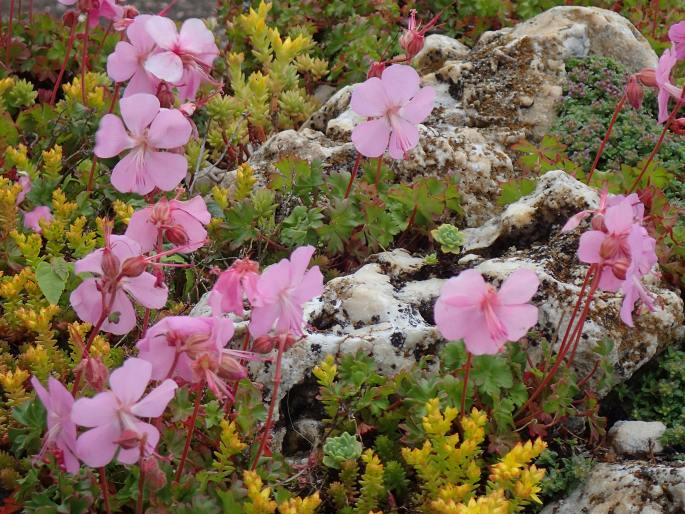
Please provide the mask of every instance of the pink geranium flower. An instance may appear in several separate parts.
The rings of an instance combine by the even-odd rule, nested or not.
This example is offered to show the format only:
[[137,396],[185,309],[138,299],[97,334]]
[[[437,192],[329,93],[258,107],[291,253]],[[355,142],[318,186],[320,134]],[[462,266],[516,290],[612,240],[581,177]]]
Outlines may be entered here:
[[539,280],[532,270],[520,269],[512,273],[503,283],[499,291],[487,283],[478,271],[472,269],[461,272],[457,277],[450,278],[443,286],[434,310],[435,321],[439,331],[448,340],[458,340],[463,339],[468,351],[475,355],[492,354],[498,353],[507,341],[518,341],[538,322],[538,308],[529,303],[539,286]]
[[608,194],[608,189],[604,188],[600,193],[600,198],[599,207],[595,209],[584,210],[572,216],[561,229],[562,232],[568,232],[577,228],[581,221],[594,214],[593,223],[593,228],[600,230],[603,226],[603,217],[607,208],[615,206],[626,200],[630,203],[633,209],[633,221],[637,223],[641,223],[644,216],[644,206],[636,193],[631,193],[629,196]]
[[164,198],[155,204],[136,211],[131,218],[125,234],[139,243],[144,253],[148,252],[165,238],[175,246],[179,252],[188,253],[196,250],[204,245],[206,241],[207,233],[204,226],[210,222],[211,216],[202,197],[199,195],[187,201],[169,200]]
[[[91,7],[83,12],[88,13],[90,29],[98,25],[101,16],[102,17],[109,20],[117,20],[123,17],[124,9],[120,6],[116,5],[115,0],[93,0],[85,3],[85,4]],[[66,6],[71,6],[77,3],[80,0],[58,0],[58,2]]]
[[94,398],[81,398],[74,403],[71,416],[72,421],[81,426],[92,428],[79,437],[76,444],[77,453],[83,462],[92,467],[101,467],[109,463],[116,455],[119,462],[125,464],[133,464],[140,459],[142,443],[144,455],[150,455],[154,450],[159,440],[159,431],[152,425],[139,418],[155,418],[161,416],[174,395],[178,385],[172,380],[166,380],[143,397],[146,388],[151,378],[152,365],[148,362],[137,358],[128,358],[122,366],[111,373],[109,380],[111,390],[99,393]]
[[658,104],[659,108],[658,123],[663,123],[669,118],[669,111],[668,104],[670,97],[679,100],[682,93],[682,89],[674,85],[671,81],[671,76],[672,70],[678,60],[675,49],[667,48],[663,53],[659,60],[656,70],[655,76],[659,92],[658,95]]
[[639,299],[648,310],[653,311],[655,307],[652,299],[643,286],[640,279],[652,269],[657,262],[657,257],[655,252],[656,242],[653,238],[649,237],[644,227],[636,226],[630,233],[627,241],[631,254],[631,263],[626,272],[626,278],[621,287],[624,297],[620,313],[621,320],[629,326],[634,327],[632,314],[636,303]]
[[80,465],[76,453],[76,427],[70,417],[74,400],[71,394],[62,383],[51,376],[48,380],[48,391],[43,387],[36,377],[31,377],[31,383],[47,413],[47,433],[39,457],[45,454],[48,449],[55,448],[59,451],[58,456],[67,472],[74,474],[78,472]]
[[399,39],[399,44],[405,51],[405,56],[408,61],[414,58],[422,49],[424,45],[425,36],[426,32],[436,24],[441,14],[440,12],[435,16],[424,26],[416,21],[417,10],[411,9],[408,21],[407,28]]
[[425,120],[432,110],[436,91],[430,87],[419,88],[420,77],[412,67],[404,65],[391,65],[382,72],[381,78],[373,77],[358,85],[353,90],[350,105],[354,113],[374,119],[361,123],[353,129],[352,140],[358,152],[367,157],[380,157],[388,147],[390,156],[396,159],[403,159],[408,152],[416,146],[419,140],[417,125]]
[[229,269],[221,273],[210,294],[209,302],[216,314],[220,314],[232,312],[239,316],[243,316],[243,298],[246,297],[252,304],[257,293],[257,284],[259,277],[259,264],[249,259],[237,259]]
[[53,220],[53,216],[49,207],[45,206],[39,206],[30,211],[24,213],[24,227],[33,231],[39,234],[43,232],[39,222],[42,220],[49,222]]
[[150,56],[145,62],[145,69],[159,79],[178,86],[180,100],[193,99],[199,87],[202,82],[214,82],[209,75],[213,62],[219,53],[212,33],[201,20],[194,18],[186,20],[183,24],[179,33],[174,22],[168,18],[160,16],[154,16],[145,23],[149,34],[162,51]]
[[668,33],[669,38],[673,44],[674,49],[676,57],[679,61],[685,59],[685,20],[675,24],[670,27]]
[[130,79],[123,96],[127,97],[139,93],[155,94],[159,80],[144,69],[144,62],[156,49],[155,43],[147,32],[146,23],[151,17],[150,15],[140,15],[135,17],[126,30],[128,41],[122,41],[118,42],[113,53],[107,57],[107,71],[110,78],[117,82],[124,82]]
[[255,338],[266,334],[275,327],[278,332],[291,332],[297,335],[302,335],[303,313],[303,304],[313,298],[322,294],[323,290],[323,277],[317,265],[308,270],[306,269],[315,250],[313,246],[304,246],[294,250],[289,260],[284,258],[279,262],[266,268],[258,280],[251,316],[249,328],[251,335]]
[[160,108],[160,101],[153,95],[140,93],[121,99],[120,106],[123,122],[117,115],[107,114],[102,118],[96,137],[95,154],[101,158],[111,158],[130,148],[130,150],[124,158],[118,162],[112,173],[111,181],[115,188],[121,192],[135,192],[143,195],[149,193],[156,187],[164,191],[173,190],[185,177],[188,165],[185,155],[168,151],[159,151],[179,148],[186,144],[190,138],[192,126],[179,110]]
[[106,309],[107,317],[101,327],[103,331],[119,335],[128,334],[136,325],[136,314],[129,295],[146,308],[161,309],[167,301],[168,289],[163,283],[158,283],[156,276],[144,271],[147,265],[140,246],[137,242],[125,236],[108,236],[105,248],[96,250],[75,263],[75,273],[93,273],[95,277],[86,279],[71,293],[70,302],[79,318],[92,324],[97,324]]

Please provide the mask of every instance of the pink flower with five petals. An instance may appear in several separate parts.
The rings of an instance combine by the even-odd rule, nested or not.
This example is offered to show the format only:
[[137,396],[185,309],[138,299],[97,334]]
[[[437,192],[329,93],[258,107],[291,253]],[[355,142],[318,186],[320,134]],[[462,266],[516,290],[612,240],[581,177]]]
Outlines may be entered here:
[[230,268],[220,274],[210,294],[209,303],[212,308],[215,315],[232,312],[239,316],[243,316],[243,296],[247,297],[248,301],[253,302],[257,294],[257,283],[259,279],[259,264],[249,259],[237,259]]
[[420,79],[418,73],[410,66],[396,64],[388,67],[382,73],[381,78],[373,77],[354,87],[350,103],[351,109],[356,113],[373,119],[359,124],[352,130],[352,140],[358,152],[367,157],[380,157],[389,147],[389,155],[395,159],[404,159],[408,151],[415,147],[420,139],[417,125],[423,122],[432,111],[435,95],[434,88],[419,86]]
[[457,276],[450,279],[444,284],[434,310],[435,321],[439,331],[448,340],[463,340],[468,351],[475,355],[492,354],[498,353],[507,341],[516,341],[523,337],[538,321],[538,308],[529,303],[539,287],[539,280],[532,270],[520,269],[512,273],[503,283],[499,291],[485,281],[478,271],[471,269],[462,272]]
[[119,462],[125,464],[135,464],[140,458],[140,447],[142,442],[144,454],[149,455],[153,452],[159,440],[159,431],[152,425],[139,418],[155,418],[161,416],[174,395],[178,386],[173,380],[167,379],[143,397],[145,391],[151,378],[152,367],[149,362],[136,358],[128,358],[122,366],[111,373],[109,380],[111,390],[102,392],[91,398],[81,398],[74,403],[71,416],[72,421],[78,425],[92,428],[78,437],[76,444],[77,454],[84,463],[92,467],[102,467],[112,461],[116,455]]
[[[117,20],[122,18],[125,10],[120,6],[116,5],[115,0],[91,0],[85,4],[91,7],[85,11],[88,15],[90,28],[93,28],[98,25],[101,16],[102,17],[109,20]],[[77,3],[80,0],[58,0],[58,2],[66,6],[71,6]]]
[[179,110],[160,108],[160,101],[153,95],[141,93],[121,99],[120,106],[123,121],[116,115],[108,114],[103,117],[96,135],[95,154],[101,158],[111,158],[126,150],[131,150],[116,165],[112,173],[111,182],[119,192],[133,192],[144,195],[149,193],[156,187],[164,191],[173,190],[185,177],[188,165],[185,155],[164,150],[170,150],[182,147],[189,141],[192,130],[191,124]]

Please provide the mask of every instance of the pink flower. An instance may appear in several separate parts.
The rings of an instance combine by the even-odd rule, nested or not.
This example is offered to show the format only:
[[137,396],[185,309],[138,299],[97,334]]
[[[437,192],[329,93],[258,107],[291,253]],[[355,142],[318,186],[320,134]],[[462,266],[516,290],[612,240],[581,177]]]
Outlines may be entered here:
[[76,427],[70,417],[74,400],[71,394],[62,383],[51,376],[48,380],[48,391],[43,387],[36,377],[31,377],[31,383],[47,413],[47,431],[45,441],[39,457],[43,455],[49,448],[56,448],[60,451],[64,466],[67,472],[74,474],[78,472],[80,465],[76,455]]
[[71,416],[72,421],[78,425],[92,429],[80,435],[76,443],[77,453],[83,462],[92,467],[101,467],[111,462],[116,455],[119,462],[125,464],[135,464],[140,458],[140,446],[144,441],[144,454],[149,455],[153,452],[159,440],[159,431],[151,424],[144,422],[139,418],[155,418],[162,415],[167,405],[173,397],[178,386],[173,380],[166,380],[144,397],[142,397],[150,380],[152,367],[149,362],[136,358],[128,358],[122,366],[111,373],[109,380],[111,391],[102,392],[91,398],[81,398],[74,403]]
[[17,196],[15,204],[19,205],[25,198],[27,194],[31,191],[32,187],[31,178],[27,175],[22,175],[18,178],[18,182],[22,188],[21,192]]
[[215,311],[215,314],[232,312],[239,316],[243,316],[243,298],[245,295],[252,304],[257,294],[257,283],[259,279],[259,264],[249,259],[239,260],[238,258],[229,269],[221,273],[210,294],[209,303]]
[[416,15],[417,11],[415,9],[411,9],[407,28],[399,40],[399,44],[405,51],[405,56],[408,61],[414,58],[422,49],[424,45],[425,33],[435,25],[441,14],[440,12],[424,26],[422,26],[416,22]]
[[627,242],[631,256],[631,262],[626,272],[626,278],[621,287],[624,297],[620,313],[621,319],[629,326],[633,326],[632,312],[636,303],[639,299],[651,312],[655,309],[653,301],[644,288],[640,280],[643,276],[650,272],[657,262],[655,239],[651,238],[644,227],[635,225],[628,236]]
[[125,235],[138,242],[141,246],[142,252],[146,253],[153,249],[164,238],[176,246],[179,252],[188,253],[196,250],[205,244],[207,235],[204,225],[210,222],[211,216],[202,197],[198,195],[189,201],[169,200],[164,198],[155,204],[136,211],[131,218]]
[[538,321],[538,308],[529,303],[539,286],[539,280],[532,270],[520,269],[512,273],[503,283],[499,291],[485,282],[482,276],[478,271],[472,269],[461,272],[457,277],[450,278],[444,285],[435,306],[434,315],[437,328],[446,340],[463,340],[468,351],[475,355],[496,354],[501,350],[505,342],[520,340]]
[[632,193],[626,197],[625,195],[614,195],[608,193],[608,189],[604,188],[600,193],[600,200],[598,209],[583,210],[570,218],[561,230],[563,232],[568,232],[577,228],[580,222],[591,215],[594,215],[592,225],[597,230],[603,229],[603,217],[607,208],[617,205],[627,199],[633,208],[633,219],[635,223],[642,223],[644,215],[644,206],[636,193]]
[[[91,7],[85,11],[89,17],[89,25],[91,29],[98,25],[100,17],[110,20],[116,20],[122,18],[124,11],[122,7],[115,4],[115,0],[92,0],[85,3],[87,5]],[[64,5],[69,6],[76,4],[79,0],[58,0],[58,2]]]
[[256,295],[254,300],[249,328],[250,334],[255,338],[266,334],[275,327],[278,332],[292,332],[297,335],[302,335],[303,313],[303,304],[313,298],[322,294],[323,290],[323,277],[318,266],[306,269],[315,250],[313,246],[304,246],[294,250],[289,260],[284,258],[279,262],[266,268],[257,282]]
[[675,24],[670,27],[668,33],[669,38],[673,44],[674,49],[677,59],[681,60],[685,59],[685,20]]
[[107,57],[107,71],[110,78],[117,82],[123,82],[130,79],[123,96],[127,97],[139,93],[155,94],[159,80],[144,69],[144,61],[155,51],[156,47],[154,42],[147,32],[145,23],[152,17],[148,15],[140,15],[135,17],[126,30],[128,42],[122,41],[118,42],[113,53]]
[[214,82],[209,75],[213,62],[219,53],[212,33],[201,20],[194,18],[186,20],[183,24],[179,33],[174,22],[168,18],[160,16],[154,16],[146,22],[148,33],[162,51],[150,56],[145,62],[145,69],[159,79],[178,86],[180,100],[193,99],[199,87],[202,82]]
[[53,220],[50,208],[46,206],[39,206],[30,211],[24,213],[24,227],[33,231],[39,234],[43,232],[39,222],[42,220],[49,222]]
[[389,146],[389,155],[396,159],[403,159],[408,151],[414,148],[420,139],[417,125],[425,120],[432,110],[436,91],[430,87],[419,88],[419,75],[412,67],[404,65],[392,65],[384,70],[380,79],[375,76],[354,87],[350,105],[353,111],[359,115],[375,118],[357,125],[352,131],[352,140],[358,152],[367,157],[380,157]]
[[71,293],[70,302],[79,318],[92,324],[97,324],[106,308],[107,317],[101,327],[103,331],[118,335],[128,334],[136,325],[136,314],[129,295],[146,308],[161,309],[167,301],[168,289],[163,283],[160,284],[155,276],[145,271],[147,264],[143,257],[140,245],[127,236],[109,236],[106,247],[96,250],[75,263],[75,273],[93,273],[95,277],[86,279]]
[[671,83],[671,73],[673,68],[677,62],[676,52],[672,48],[668,48],[663,52],[656,69],[656,80],[659,91],[658,96],[658,103],[659,107],[658,122],[663,123],[668,119],[669,115],[668,103],[670,96],[679,101],[683,90]]
[[95,154],[101,158],[111,158],[128,149],[132,150],[114,167],[111,180],[115,188],[121,192],[133,192],[141,194],[148,194],[156,187],[164,191],[171,191],[183,180],[187,171],[187,159],[182,153],[159,151],[180,148],[188,142],[193,128],[181,112],[175,109],[160,109],[160,102],[154,95],[139,93],[122,99],[119,103],[124,124],[117,115],[107,114],[102,118],[96,137]]

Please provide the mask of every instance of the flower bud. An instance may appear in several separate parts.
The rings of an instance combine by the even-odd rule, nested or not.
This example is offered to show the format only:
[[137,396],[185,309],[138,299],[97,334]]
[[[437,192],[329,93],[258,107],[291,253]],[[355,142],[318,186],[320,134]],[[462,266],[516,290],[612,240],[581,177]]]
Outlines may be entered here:
[[615,256],[619,249],[619,243],[615,238],[610,236],[605,238],[602,242],[600,246],[600,257],[605,260],[610,259],[611,257]]
[[224,352],[221,357],[220,371],[223,376],[230,380],[239,380],[247,377],[247,370],[235,359],[229,355]]
[[606,232],[607,230],[604,220],[604,216],[600,214],[597,214],[592,218],[591,225],[594,230]]
[[627,271],[631,263],[626,259],[620,259],[612,265],[612,272],[618,279],[622,280],[626,280]]
[[384,62],[374,61],[371,65],[367,73],[367,79],[373,77],[380,78],[382,74],[386,67],[386,65]]
[[253,342],[252,349],[254,352],[264,354],[270,353],[273,349],[275,344],[273,338],[268,335],[264,335],[259,337]]
[[105,247],[103,250],[102,265],[103,275],[108,278],[112,279],[116,278],[119,272],[120,265],[120,261],[113,253],[109,247]]
[[147,267],[148,263],[143,256],[134,256],[126,259],[123,264],[121,268],[121,275],[125,277],[129,277],[131,278],[140,276],[144,272]]
[[159,101],[162,108],[173,108],[174,102],[174,96],[172,91],[167,87],[161,87],[157,93],[157,97]]
[[681,135],[685,135],[685,118],[678,118],[674,120],[673,121],[670,128],[672,129],[674,133]]
[[142,464],[142,470],[145,476],[145,483],[155,491],[164,487],[167,482],[166,476],[159,466],[158,459],[154,456],[144,457]]
[[70,28],[75,24],[78,22],[77,12],[71,10],[66,12],[63,16],[63,23],[65,27],[69,27]]
[[108,369],[100,359],[99,357],[88,356],[82,360],[80,364],[75,369],[77,372],[82,373],[87,383],[96,391],[101,391],[104,389],[109,377]]
[[644,68],[635,74],[635,75],[642,85],[653,88],[657,88],[658,86],[656,79],[655,68]]
[[171,209],[169,203],[166,199],[162,199],[153,206],[151,210],[151,221],[154,223],[160,223],[165,224],[169,222],[170,218],[170,213]]
[[629,103],[634,109],[638,110],[641,108],[644,97],[644,93],[641,85],[635,75],[631,75],[628,82],[626,89],[626,96]]
[[116,443],[125,449],[132,449],[140,447],[141,438],[139,433],[130,429],[126,429],[122,431],[120,438],[114,441]]
[[136,7],[129,5],[125,6],[123,6],[124,11],[123,13],[123,17],[131,19],[134,18],[140,14],[138,9]]
[[282,333],[278,335],[274,338],[277,344],[283,344],[284,351],[288,350],[294,345],[297,340],[294,335],[288,332],[289,333]]
[[177,246],[183,246],[188,244],[189,240],[188,236],[185,230],[179,225],[173,225],[165,230],[165,235],[167,240],[173,244]]
[[413,59],[422,49],[424,45],[425,36],[413,30],[405,30],[399,41],[400,46],[404,49],[406,59],[409,60]]

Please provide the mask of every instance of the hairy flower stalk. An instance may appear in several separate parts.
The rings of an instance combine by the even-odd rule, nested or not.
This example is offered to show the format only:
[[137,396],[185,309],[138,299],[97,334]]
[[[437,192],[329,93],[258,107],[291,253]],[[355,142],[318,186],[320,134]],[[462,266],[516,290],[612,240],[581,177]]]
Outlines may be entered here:
[[188,454],[201,404],[201,400],[204,394],[205,383],[201,382],[195,386],[195,399],[193,411],[189,421],[188,430],[184,446],[177,470],[176,472],[174,481],[178,483],[182,475],[184,467]]
[[53,88],[50,100],[50,105],[54,106],[59,89],[72,51],[75,39],[76,33],[77,20],[75,15],[73,12],[69,12],[64,16],[65,22],[69,22],[69,35],[67,41],[64,58],[59,72]]

